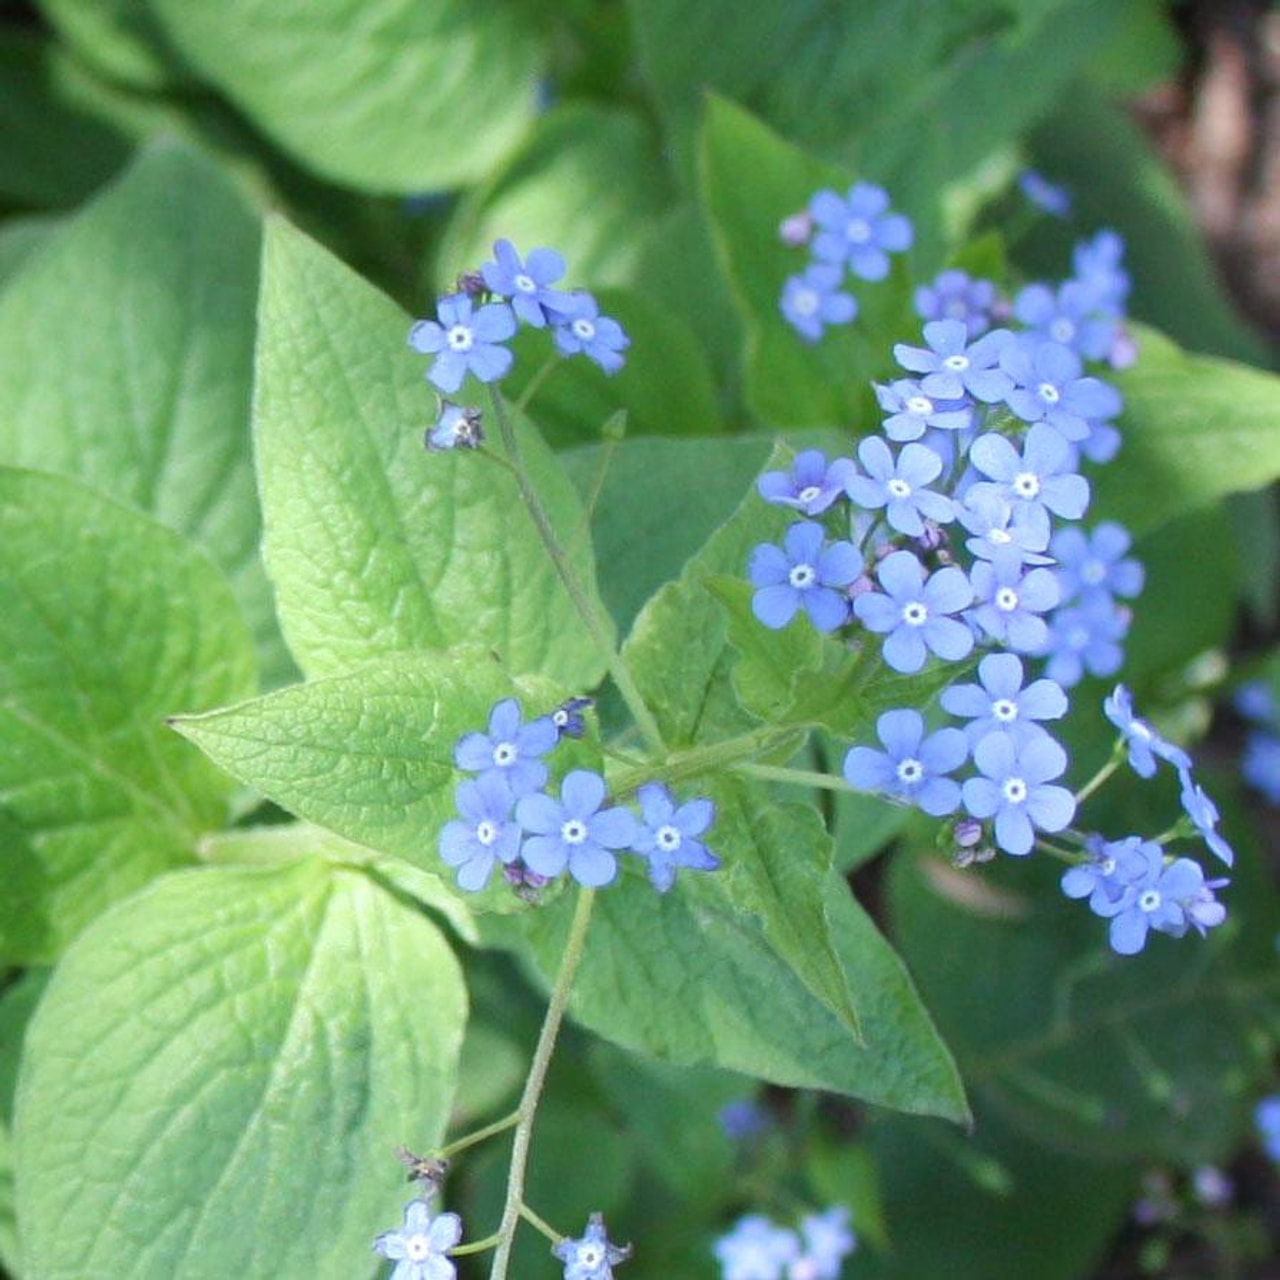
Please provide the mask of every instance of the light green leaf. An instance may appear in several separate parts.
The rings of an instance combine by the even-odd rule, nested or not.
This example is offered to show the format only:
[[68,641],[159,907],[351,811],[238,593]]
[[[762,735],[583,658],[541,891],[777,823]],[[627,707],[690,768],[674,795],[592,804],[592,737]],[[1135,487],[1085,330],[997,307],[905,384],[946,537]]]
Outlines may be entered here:
[[[258,472],[265,518],[264,553],[286,637],[298,662],[310,676],[329,674],[396,651],[444,649],[463,642],[491,646],[514,674],[539,672],[576,689],[591,688],[604,669],[526,513],[513,478],[485,458],[459,452],[431,455],[422,448],[422,430],[434,420],[436,398],[423,379],[424,362],[405,345],[410,320],[396,305],[291,226],[277,219],[268,230],[263,279],[254,413]],[[528,470],[588,592],[594,589],[591,551],[576,494],[550,451],[527,424],[517,424]]]
[[37,0],[40,10],[61,36],[88,63],[103,75],[134,88],[151,91],[182,87],[187,78],[180,69],[146,0]]
[[0,225],[0,289],[6,284],[11,276],[15,275],[25,262],[50,239],[61,222],[60,217],[41,215],[6,219]]
[[255,686],[251,642],[226,583],[213,565],[171,532],[141,514],[110,502],[70,479],[0,468],[0,741],[0,804],[25,837],[3,848],[6,890],[26,909],[0,917],[14,932],[3,939],[3,955],[27,960],[52,959],[98,912],[163,871],[193,858],[197,836],[224,823],[230,786],[227,780],[164,727],[164,715],[207,708],[248,695]]
[[227,573],[256,637],[266,681],[277,684],[292,670],[276,626],[268,584],[258,558],[259,520],[248,429],[259,236],[258,222],[223,172],[198,153],[163,144],[145,153],[125,176],[55,234],[0,294],[0,462],[74,475],[120,500],[133,503],[203,547]]
[[106,1274],[124,1280],[180,1275],[193,1280],[280,1275],[345,1278],[369,1273],[371,1232],[398,1224],[404,1176],[390,1154],[397,1142],[422,1150],[440,1141],[449,1115],[468,1003],[461,973],[443,937],[424,915],[403,905],[360,874],[311,860],[273,869],[204,868],[167,877],[97,921],[65,956],[29,1029],[17,1099],[18,1209],[24,1250],[47,1280]]
[[413,192],[471,182],[483,176],[516,142],[534,115],[536,82],[543,58],[542,39],[529,9],[491,0],[367,0],[354,10],[348,0],[148,0],[166,35],[190,65],[216,86],[270,138],[304,164],[333,181],[377,192]]
[[14,1184],[14,1155],[12,1138],[14,1098],[27,1025],[43,993],[48,977],[48,970],[30,970],[6,988],[0,998],[0,1266],[15,1277],[23,1274],[19,1259]]

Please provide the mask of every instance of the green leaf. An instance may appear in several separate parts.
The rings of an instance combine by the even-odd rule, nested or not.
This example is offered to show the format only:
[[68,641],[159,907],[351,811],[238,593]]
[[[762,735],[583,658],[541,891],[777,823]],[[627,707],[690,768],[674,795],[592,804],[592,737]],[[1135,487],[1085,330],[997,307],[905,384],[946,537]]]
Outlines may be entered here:
[[61,223],[61,218],[54,216],[41,215],[6,219],[0,226],[0,289],[4,286],[29,258],[48,241]]
[[405,1191],[390,1150],[400,1141],[427,1148],[441,1140],[449,1114],[468,1003],[461,972],[442,935],[425,916],[384,893],[364,876],[313,860],[273,869],[205,868],[167,877],[97,921],[65,956],[29,1029],[17,1099],[18,1207],[24,1250],[49,1280],[96,1274],[118,1277],[303,1275],[335,1278],[368,1273],[371,1231],[397,1224]]
[[[435,397],[423,380],[423,361],[405,346],[410,320],[397,306],[288,224],[277,219],[268,230],[262,288],[254,413],[258,472],[265,518],[264,554],[289,647],[308,676],[325,675],[398,651],[447,648],[464,642],[491,646],[514,674],[540,672],[572,688],[590,689],[603,674],[603,663],[567,596],[507,471],[471,453],[428,454],[422,447],[423,428],[435,418]],[[519,423],[527,468],[588,591],[594,590],[591,552],[576,494],[551,453],[527,424]]]
[[29,970],[20,978],[6,987],[0,997],[0,1266],[16,1277],[23,1274],[19,1258],[14,1183],[15,1168],[12,1138],[14,1097],[27,1025],[43,993],[48,977],[47,970]]
[[142,91],[182,87],[188,78],[181,70],[146,0],[38,0],[38,7],[64,40],[90,65],[105,76]]
[[485,175],[519,138],[535,114],[535,83],[543,58],[542,40],[530,9],[486,0],[368,0],[355,16],[346,0],[148,0],[167,37],[198,74],[214,84],[271,139],[305,165],[337,183],[373,191],[408,193],[471,182]]
[[0,294],[0,462],[74,475],[120,500],[133,503],[203,547],[227,573],[256,637],[265,679],[274,685],[292,670],[275,622],[270,590],[258,556],[259,521],[248,430],[259,231],[256,219],[222,171],[198,153],[163,144],[146,152],[123,178],[55,234]]
[[10,959],[51,960],[99,911],[162,872],[192,858],[198,836],[224,823],[230,786],[226,779],[164,727],[164,715],[207,708],[250,694],[255,684],[251,642],[228,588],[216,568],[169,530],[64,478],[0,468],[0,741],[0,802],[25,839],[4,844],[6,887],[25,909],[0,919],[13,933],[0,940],[0,952]]

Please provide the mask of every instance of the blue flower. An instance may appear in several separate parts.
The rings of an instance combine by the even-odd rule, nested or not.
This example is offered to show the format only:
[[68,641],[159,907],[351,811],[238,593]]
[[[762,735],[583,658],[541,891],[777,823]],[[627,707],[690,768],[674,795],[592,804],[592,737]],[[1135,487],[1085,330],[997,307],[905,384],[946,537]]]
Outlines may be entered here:
[[1117,874],[1126,887],[1118,902],[1102,905],[1097,914],[1111,917],[1109,945],[1120,955],[1134,955],[1142,950],[1151,929],[1177,937],[1183,936],[1189,927],[1196,927],[1201,933],[1225,919],[1225,911],[1213,897],[1212,888],[1206,884],[1202,870],[1196,862],[1182,857],[1166,863],[1160,847],[1153,842],[1139,842],[1136,848],[1119,853]]
[[1066,220],[1071,214],[1072,204],[1070,192],[1065,186],[1052,183],[1036,170],[1026,169],[1018,175],[1017,184],[1021,192],[1032,205],[1057,218]]
[[801,1232],[805,1245],[805,1253],[792,1266],[788,1280],[838,1280],[843,1260],[858,1247],[856,1237],[851,1229],[849,1210],[842,1206],[835,1206],[820,1214],[806,1215],[801,1222]]
[[940,703],[949,714],[970,721],[965,730],[973,746],[992,733],[1005,732],[1020,743],[1047,732],[1037,722],[1062,718],[1068,710],[1068,701],[1061,687],[1050,679],[1038,679],[1023,688],[1024,672],[1022,661],[1013,654],[989,654],[978,665],[979,684],[957,684],[943,691]]
[[993,309],[996,302],[996,286],[992,281],[972,278],[962,270],[950,269],[942,271],[930,284],[917,287],[914,296],[915,311],[924,321],[949,320],[964,322],[969,338],[977,338],[989,328]]
[[437,320],[420,320],[410,329],[409,344],[419,353],[436,355],[427,377],[440,391],[451,395],[459,390],[468,372],[484,383],[496,382],[507,374],[513,361],[512,352],[499,344],[515,334],[516,322],[511,310],[505,303],[489,303],[473,312],[472,299],[463,293],[442,297],[437,304]]
[[806,450],[796,455],[791,472],[775,471],[762,474],[757,481],[758,493],[768,502],[797,509],[809,516],[821,515],[843,492],[848,479],[857,472],[852,459],[839,457],[828,465],[825,454],[819,450]]
[[565,1239],[556,1244],[550,1252],[564,1264],[563,1280],[612,1280],[613,1268],[631,1257],[631,1246],[618,1246],[609,1241],[602,1214],[596,1213],[590,1216],[584,1235],[578,1239]]
[[550,718],[560,737],[582,738],[585,731],[585,722],[583,713],[593,705],[593,698],[577,695],[565,701],[553,711]]
[[1012,388],[1012,380],[998,366],[1001,351],[1013,337],[1007,329],[993,330],[970,344],[966,326],[962,321],[940,320],[926,323],[923,331],[927,349],[900,343],[894,346],[895,358],[904,369],[925,375],[920,382],[925,394],[939,399],[958,400],[967,392],[980,402],[993,403],[1003,400]]
[[813,240],[812,251],[815,257],[825,262],[840,264],[846,263],[853,274],[867,281],[877,281],[886,278],[889,270],[888,253],[906,252],[913,242],[912,228],[908,219],[889,210],[889,197],[883,188],[865,183],[858,183],[851,187],[845,200],[831,190],[818,191],[810,201],[809,211],[820,230]]
[[881,793],[915,805],[933,817],[953,813],[960,803],[960,785],[946,776],[959,767],[969,755],[968,741],[960,729],[944,728],[926,737],[924,717],[910,708],[884,712],[877,720],[877,733],[885,749],[883,753],[866,747],[851,747],[844,762],[844,775],[850,785],[861,790]]
[[1090,360],[1104,360],[1114,347],[1119,324],[1114,316],[1100,312],[1089,290],[1080,281],[1068,280],[1055,289],[1043,283],[1029,284],[1020,291],[1014,303],[1014,316],[1030,331],[1044,338],[1068,347]]
[[1078,242],[1073,251],[1073,266],[1075,277],[1085,291],[1092,306],[1110,314],[1123,315],[1131,283],[1129,275],[1121,265],[1124,253],[1124,240],[1115,230],[1105,229],[1100,231],[1091,239]]
[[636,836],[637,820],[629,810],[619,807],[600,809],[606,798],[606,784],[600,774],[586,770],[573,770],[563,779],[559,801],[541,792],[520,797],[515,816],[528,833],[522,852],[525,864],[538,874],[552,879],[567,869],[571,877],[586,887],[599,888],[611,883],[617,874],[617,862],[612,851],[627,848]]
[[455,448],[476,449],[480,447],[484,439],[479,410],[444,402],[435,426],[428,429],[425,439],[426,448],[432,452],[448,451]]
[[1276,702],[1272,688],[1266,681],[1258,679],[1246,682],[1237,688],[1233,701],[1236,710],[1243,717],[1263,726],[1274,727],[1278,723]]
[[1054,342],[1031,337],[1005,344],[1000,353],[1000,367],[1012,379],[1013,387],[1006,395],[1005,402],[1018,417],[1028,423],[1046,422],[1072,443],[1089,439],[1092,423],[1115,417],[1122,409],[1122,400],[1115,388],[1097,378],[1083,376],[1080,358],[1069,348]]
[[1179,775],[1181,785],[1180,800],[1183,809],[1211,851],[1228,866],[1234,865],[1234,854],[1232,848],[1216,829],[1220,816],[1216,806],[1200,785],[1194,782],[1189,768],[1180,768]]
[[499,239],[494,245],[495,262],[486,262],[480,270],[484,283],[492,293],[509,299],[516,316],[525,323],[536,328],[542,328],[555,320],[565,304],[565,293],[550,288],[551,284],[565,276],[566,263],[560,253],[548,248],[536,248],[522,261],[511,240]]
[[937,400],[925,394],[918,381],[901,378],[887,385],[873,383],[879,406],[891,415],[884,422],[885,434],[894,441],[918,440],[929,429],[957,431],[968,429],[973,424],[973,411],[966,400]]
[[551,316],[554,326],[554,341],[563,355],[584,354],[609,375],[616,373],[624,364],[623,352],[630,344],[630,339],[616,320],[600,314],[597,300],[589,293],[581,291],[567,295],[555,306]]
[[916,443],[905,444],[896,462],[889,446],[879,436],[869,436],[860,443],[857,456],[867,474],[850,476],[846,484],[846,491],[853,502],[867,510],[884,508],[888,523],[898,531],[917,538],[924,533],[923,518],[946,524],[954,519],[954,507],[951,499],[926,487],[942,473],[942,460],[931,449]]
[[769,1126],[769,1114],[758,1104],[750,1099],[737,1099],[721,1108],[717,1116],[721,1129],[730,1140],[742,1142],[757,1136]]
[[1033,847],[1035,829],[1056,833],[1069,825],[1077,808],[1072,793],[1065,788],[1049,784],[1067,769],[1067,757],[1061,746],[1048,735],[1038,736],[1019,744],[1005,733],[992,733],[976,745],[973,761],[984,776],[967,779],[963,786],[963,804],[970,814],[979,819],[995,818],[995,839],[1000,848],[1018,857],[1029,853]]
[[1105,716],[1120,732],[1127,746],[1129,763],[1138,775],[1144,778],[1151,778],[1157,770],[1157,757],[1165,760],[1180,771],[1190,770],[1191,758],[1185,751],[1164,739],[1144,720],[1135,715],[1130,691],[1120,683],[1103,703]]
[[1078,528],[1063,529],[1053,534],[1051,551],[1058,564],[1057,574],[1062,587],[1064,601],[1114,595],[1129,598],[1139,595],[1143,589],[1145,575],[1141,562],[1126,556],[1132,541],[1128,532],[1117,522],[1102,522],[1088,535]]
[[1050,633],[1045,650],[1048,658],[1046,674],[1065,688],[1075,687],[1086,674],[1104,678],[1114,675],[1123,663],[1123,649],[1121,643],[1128,631],[1129,615],[1106,598],[1097,598],[1072,607],[1057,609],[1050,622]]
[[1136,858],[1141,858],[1141,849],[1145,842],[1140,837],[1134,836],[1120,841],[1107,842],[1098,837],[1090,837],[1087,860],[1068,869],[1061,878],[1062,891],[1072,899],[1088,898],[1091,910],[1097,915],[1111,916],[1127,890],[1126,868],[1132,867]]
[[853,296],[838,289],[843,276],[838,266],[813,262],[802,274],[790,276],[786,281],[779,301],[779,308],[784,318],[807,342],[814,343],[822,337],[825,326],[851,323],[857,314],[857,303]]
[[631,843],[630,849],[648,859],[650,879],[659,892],[667,892],[674,883],[678,867],[709,871],[719,868],[720,862],[700,838],[715,822],[715,805],[710,799],[698,798],[676,807],[669,788],[657,782],[640,786],[637,794],[643,821]]
[[904,550],[889,554],[878,566],[877,574],[882,591],[858,595],[853,610],[870,631],[888,635],[883,647],[884,660],[896,671],[908,674],[921,670],[930,650],[945,661],[958,661],[972,652],[974,635],[964,623],[950,616],[968,607],[973,597],[972,587],[962,571],[954,567],[942,568],[925,579],[924,570],[916,556]]
[[501,770],[493,769],[476,779],[462,782],[456,791],[456,806],[463,819],[447,822],[439,836],[439,850],[442,860],[448,865],[458,869],[457,880],[459,887],[469,892],[477,892],[485,887],[496,860],[510,865],[519,855],[522,832],[519,825],[510,820],[514,799]]
[[994,433],[983,434],[970,448],[970,460],[976,469],[990,480],[972,486],[971,493],[993,493],[1011,504],[1014,524],[1027,524],[1047,541],[1050,527],[1050,512],[1066,519],[1078,519],[1085,513],[1090,495],[1088,482],[1074,471],[1068,444],[1056,430],[1046,424],[1036,423],[1028,431],[1021,456],[1009,439]]
[[722,1267],[722,1280],[782,1280],[783,1270],[801,1254],[801,1243],[795,1231],[779,1227],[761,1215],[746,1215],[738,1221],[731,1232],[717,1240],[713,1250]]
[[1280,738],[1271,733],[1255,731],[1248,736],[1241,764],[1242,775],[1248,784],[1263,795],[1271,804],[1280,805]]
[[863,557],[850,542],[840,541],[827,544],[822,526],[812,521],[800,521],[790,526],[784,538],[784,550],[770,544],[759,544],[752,553],[749,565],[750,580],[758,588],[753,597],[753,611],[758,620],[774,630],[787,626],[802,607],[818,631],[831,632],[848,620],[849,599],[843,590],[863,572]]
[[1053,571],[1047,568],[1034,568],[1024,571],[1020,555],[1016,550],[1007,549],[988,560],[980,559],[974,565],[970,574],[976,603],[970,615],[988,635],[1015,651],[1025,653],[1037,652],[1048,641],[1048,626],[1041,615],[1056,607],[1061,595],[1059,583]]
[[448,1250],[458,1243],[462,1234],[462,1221],[456,1213],[444,1213],[432,1218],[428,1204],[417,1198],[405,1206],[402,1229],[384,1232],[376,1238],[372,1249],[381,1256],[397,1262],[390,1280],[455,1280],[456,1268],[446,1255]]
[[1280,1092],[1263,1098],[1256,1106],[1254,1114],[1255,1125],[1265,1152],[1273,1162],[1280,1164]]
[[991,560],[1010,551],[1015,552],[1024,564],[1042,565],[1054,563],[1051,558],[1043,554],[1048,545],[1048,530],[1026,523],[1012,524],[1013,508],[998,492],[971,488],[965,494],[963,506],[957,506],[957,519],[973,537],[966,539],[966,547],[978,559]]
[[461,769],[478,773],[495,771],[504,778],[513,795],[518,797],[541,788],[547,780],[547,768],[538,758],[552,749],[558,740],[558,731],[550,717],[541,717],[524,725],[519,700],[509,698],[499,702],[491,710],[487,735],[476,732],[465,735],[456,745],[454,755],[456,765]]

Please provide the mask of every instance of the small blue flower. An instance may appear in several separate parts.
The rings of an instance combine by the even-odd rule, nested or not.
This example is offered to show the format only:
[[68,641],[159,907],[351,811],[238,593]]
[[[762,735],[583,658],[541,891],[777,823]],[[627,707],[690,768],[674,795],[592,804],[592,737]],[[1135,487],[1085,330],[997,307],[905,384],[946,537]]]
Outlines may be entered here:
[[613,1268],[628,1259],[632,1252],[631,1246],[618,1246],[609,1241],[602,1214],[596,1213],[590,1216],[584,1235],[578,1239],[563,1239],[550,1250],[556,1258],[564,1263],[563,1280],[612,1280]]
[[442,406],[436,425],[428,429],[425,440],[426,448],[432,452],[448,451],[455,448],[478,449],[483,442],[480,410],[456,405],[446,402]]
[[549,248],[536,248],[522,261],[511,240],[499,239],[494,245],[495,261],[485,263],[480,270],[484,283],[492,293],[510,299],[513,311],[520,320],[534,328],[542,328],[556,319],[558,312],[562,311],[566,301],[564,292],[550,288],[551,284],[563,277],[566,270],[565,261],[559,253]]
[[969,615],[989,636],[1017,652],[1032,653],[1039,651],[1048,640],[1048,627],[1042,615],[1058,605],[1062,593],[1055,573],[1046,567],[1024,570],[1019,552],[1008,548],[988,560],[980,559],[974,565],[970,574],[975,596],[975,606]]
[[593,698],[577,695],[565,701],[553,711],[550,718],[561,737],[581,738],[585,731],[585,721],[583,713],[593,705]]
[[1023,564],[1036,565],[1053,564],[1052,558],[1043,554],[1048,546],[1047,530],[1029,523],[1012,524],[1013,507],[996,491],[971,488],[965,494],[963,506],[957,506],[957,519],[972,536],[966,540],[966,548],[979,559],[990,560],[1011,551],[1015,552]]
[[1124,254],[1124,240],[1118,233],[1110,229],[1102,229],[1091,239],[1078,242],[1073,251],[1073,268],[1075,277],[1085,290],[1091,306],[1108,314],[1123,315],[1131,283],[1129,275],[1121,265]]
[[1120,669],[1124,657],[1122,643],[1129,628],[1129,614],[1106,598],[1099,598],[1055,611],[1050,623],[1050,634],[1045,650],[1048,660],[1046,674],[1065,688],[1071,688],[1080,683],[1086,673],[1103,678],[1112,676]]
[[625,360],[621,353],[630,345],[630,339],[616,320],[600,314],[597,300],[587,292],[579,291],[565,296],[550,312],[554,328],[553,332],[556,345],[563,355],[585,354],[607,374],[612,375],[622,368]]
[[1011,504],[1014,524],[1027,524],[1048,541],[1051,513],[1066,519],[1080,519],[1088,506],[1090,495],[1088,482],[1074,470],[1069,445],[1055,429],[1039,422],[1028,430],[1021,456],[1009,439],[994,433],[981,435],[971,447],[969,456],[974,467],[990,480],[973,485],[971,493],[993,493]]
[[717,1240],[713,1250],[722,1267],[722,1280],[782,1280],[784,1269],[801,1255],[801,1241],[794,1231],[779,1227],[761,1215],[746,1215],[738,1221],[731,1232]]
[[1065,219],[1071,215],[1072,202],[1069,190],[1063,185],[1052,183],[1036,170],[1027,169],[1018,174],[1017,185],[1022,193],[1031,204],[1056,218]]
[[1087,359],[1099,361],[1107,358],[1114,346],[1118,332],[1118,322],[1115,316],[1100,312],[1089,290],[1080,281],[1068,280],[1055,289],[1043,283],[1029,284],[1020,291],[1014,303],[1014,316],[1030,331],[1045,339],[1067,346]]
[[877,571],[881,592],[859,594],[853,603],[856,615],[870,631],[887,635],[883,648],[884,660],[895,670],[908,675],[922,669],[930,650],[945,661],[959,661],[973,649],[974,637],[968,626],[952,616],[972,604],[972,586],[960,568],[944,567],[927,578],[919,560],[909,551],[896,551],[881,561]]
[[521,853],[527,866],[538,874],[552,879],[567,869],[571,877],[586,887],[599,888],[611,883],[617,874],[617,862],[612,851],[626,848],[635,840],[637,825],[634,815],[623,807],[602,808],[607,790],[603,776],[589,770],[573,770],[563,779],[559,801],[543,793],[524,795],[517,801],[516,816],[521,826],[529,833]]
[[1029,423],[1046,422],[1060,433],[1065,440],[1079,442],[1089,439],[1092,423],[1116,417],[1122,407],[1122,399],[1115,388],[1097,378],[1082,376],[1081,360],[1069,347],[1030,336],[1004,345],[1000,354],[1000,367],[1012,379],[1013,387],[1005,397],[1006,404],[1022,420]]
[[950,320],[964,322],[969,339],[978,337],[990,327],[992,312],[996,302],[996,286],[992,281],[972,278],[963,270],[949,269],[942,272],[929,284],[918,287],[914,295],[915,310],[924,321]]
[[448,1250],[457,1245],[462,1235],[462,1221],[456,1213],[444,1213],[432,1218],[428,1204],[417,1198],[405,1206],[402,1229],[384,1232],[376,1238],[372,1249],[381,1256],[397,1262],[390,1280],[455,1280],[456,1268],[446,1255]]
[[420,320],[410,329],[409,344],[418,352],[436,356],[427,377],[441,391],[449,395],[458,391],[469,372],[484,384],[496,381],[507,375],[513,360],[512,352],[499,344],[514,336],[516,325],[514,315],[506,303],[489,303],[473,312],[473,300],[463,293],[442,297],[437,304],[437,320]]
[[817,516],[827,509],[843,493],[848,479],[857,472],[851,458],[837,457],[828,466],[825,454],[819,450],[806,450],[796,455],[791,472],[775,471],[762,474],[757,481],[757,490],[764,501],[797,509],[809,516]]
[[456,745],[454,755],[456,765],[461,769],[477,773],[496,771],[503,777],[515,798],[539,790],[547,781],[547,767],[538,758],[553,749],[560,735],[550,717],[541,717],[524,725],[519,701],[512,698],[499,701],[491,711],[487,735],[476,732],[465,735]]
[[1233,703],[1238,713],[1246,719],[1266,727],[1276,727],[1280,722],[1278,718],[1275,696],[1270,685],[1265,680],[1253,680],[1240,685],[1235,692]]
[[1247,783],[1261,794],[1273,805],[1280,805],[1280,738],[1271,733],[1255,731],[1248,736],[1241,764],[1242,775]]
[[1206,884],[1202,870],[1196,862],[1182,857],[1166,863],[1160,847],[1153,842],[1140,842],[1135,849],[1122,851],[1118,856],[1118,876],[1125,885],[1124,893],[1118,902],[1102,906],[1098,913],[1110,917],[1110,946],[1120,955],[1134,955],[1142,950],[1151,929],[1177,937],[1182,937],[1190,926],[1202,933],[1225,919],[1225,911],[1213,897],[1212,888]]
[[853,787],[894,797],[917,807],[934,817],[953,813],[960,803],[960,785],[947,776],[960,766],[969,755],[968,741],[962,731],[952,728],[944,728],[926,737],[924,717],[910,708],[884,712],[877,720],[877,733],[886,751],[857,746],[850,749],[844,763],[844,777]]
[[854,275],[868,281],[879,281],[887,276],[889,269],[888,254],[905,252],[913,242],[911,223],[903,216],[890,211],[888,194],[882,188],[866,183],[858,183],[851,187],[845,200],[831,190],[818,191],[810,201],[809,212],[820,230],[813,240],[812,253],[821,261],[847,265]]
[[711,871],[720,867],[720,860],[709,851],[701,838],[715,822],[715,804],[707,798],[696,798],[677,807],[669,790],[664,784],[648,783],[637,790],[643,821],[631,843],[631,849],[648,860],[650,878],[655,888],[665,893],[673,886],[678,868]]
[[1070,790],[1049,784],[1067,769],[1067,757],[1061,746],[1046,734],[1018,744],[1005,733],[993,733],[977,744],[973,760],[984,776],[967,779],[963,786],[963,805],[974,818],[995,818],[995,841],[1004,851],[1017,856],[1027,855],[1033,847],[1035,829],[1051,832],[1062,831],[1074,817],[1076,803]]
[[970,721],[965,730],[973,746],[994,732],[1008,733],[1019,743],[1046,733],[1038,721],[1062,719],[1068,709],[1068,701],[1061,687],[1050,679],[1038,679],[1023,688],[1024,672],[1022,661],[1013,654],[989,654],[978,665],[979,684],[957,684],[943,691],[940,703],[949,714]]
[[807,342],[814,343],[820,339],[826,326],[851,323],[857,315],[857,303],[853,296],[840,290],[842,275],[840,267],[822,263],[812,263],[802,274],[790,276],[785,283],[779,302],[779,308],[784,318]]
[[1232,848],[1216,829],[1220,816],[1216,806],[1200,785],[1195,783],[1189,768],[1179,768],[1179,776],[1181,785],[1180,800],[1183,809],[1211,851],[1228,866],[1234,865],[1234,854]]
[[1061,529],[1051,539],[1051,551],[1058,565],[1057,571],[1065,602],[1093,599],[1098,596],[1136,597],[1143,590],[1145,574],[1141,562],[1126,556],[1133,541],[1128,533],[1118,522],[1101,522],[1089,535],[1077,528]]
[[1140,837],[1134,836],[1120,841],[1107,842],[1098,837],[1090,837],[1087,861],[1068,868],[1061,878],[1061,887],[1066,896],[1076,899],[1088,898],[1091,910],[1098,915],[1110,917],[1124,896],[1128,884],[1124,877],[1125,868],[1132,866],[1144,843]]
[[725,1105],[718,1113],[717,1118],[721,1128],[727,1137],[734,1141],[743,1142],[760,1135],[769,1125],[770,1121],[769,1113],[757,1103],[750,1099],[739,1099]]
[[1255,1125],[1264,1150],[1273,1162],[1280,1164],[1280,1092],[1263,1098],[1256,1106],[1254,1114]]
[[904,444],[896,461],[889,446],[878,435],[864,438],[858,448],[858,457],[867,475],[853,475],[847,481],[846,490],[851,500],[863,509],[872,510],[884,508],[887,520],[895,530],[919,538],[924,532],[924,518],[946,524],[954,519],[954,507],[951,499],[926,487],[941,474],[942,460],[933,451],[917,443]]
[[1134,713],[1132,695],[1125,685],[1119,683],[1103,703],[1105,716],[1120,732],[1127,746],[1129,763],[1136,773],[1143,778],[1152,778],[1157,770],[1157,757],[1166,761],[1179,771],[1190,770],[1191,758],[1184,750],[1167,741],[1146,722]]
[[994,330],[970,343],[966,326],[962,321],[940,320],[926,323],[923,332],[927,347],[919,348],[900,343],[894,346],[895,358],[904,369],[924,375],[921,386],[925,394],[938,399],[959,400],[967,393],[986,404],[1002,401],[1012,388],[1012,380],[998,367],[1001,350],[1013,337],[1006,329]]
[[771,629],[785,628],[802,607],[817,630],[830,633],[848,621],[849,603],[845,590],[863,571],[863,559],[857,548],[845,540],[827,544],[822,526],[812,521],[800,521],[790,526],[785,535],[783,550],[771,544],[759,544],[751,554],[749,576],[757,590],[753,597],[753,611],[758,620]]
[[901,378],[889,384],[873,384],[880,407],[891,415],[884,422],[885,435],[898,442],[920,439],[928,429],[947,431],[964,431],[973,424],[973,410],[966,400],[937,400],[925,394],[918,381]]
[[806,1215],[801,1222],[801,1232],[805,1245],[805,1253],[792,1267],[788,1280],[838,1280],[844,1259],[857,1248],[857,1239],[850,1226],[850,1211],[842,1206],[835,1206],[820,1214]]
[[442,860],[448,865],[458,869],[457,880],[459,887],[469,892],[477,892],[485,887],[496,861],[511,865],[519,855],[522,832],[518,824],[510,820],[514,799],[501,770],[492,769],[475,779],[462,782],[456,791],[456,807],[463,818],[446,823],[439,836],[439,850]]

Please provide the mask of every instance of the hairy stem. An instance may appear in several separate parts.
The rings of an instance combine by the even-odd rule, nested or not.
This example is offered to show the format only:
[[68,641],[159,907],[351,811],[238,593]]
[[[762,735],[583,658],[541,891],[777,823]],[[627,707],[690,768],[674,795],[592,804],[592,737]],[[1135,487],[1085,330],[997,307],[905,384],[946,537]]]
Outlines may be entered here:
[[520,1119],[520,1112],[516,1111],[505,1117],[464,1136],[439,1150],[437,1154],[440,1159],[447,1159],[516,1125]]
[[1077,807],[1091,796],[1114,774],[1121,764],[1121,758],[1117,751],[1112,756],[1082,788],[1074,794]]
[[796,729],[767,726],[740,736],[701,746],[673,752],[662,759],[618,771],[611,779],[611,792],[615,798],[626,796],[642,784],[651,781],[672,783],[699,776],[715,770],[733,767],[756,756],[763,750],[796,733]]
[[526,1204],[522,1203],[519,1210],[520,1216],[554,1244],[558,1244],[567,1237],[559,1233],[539,1215]]

